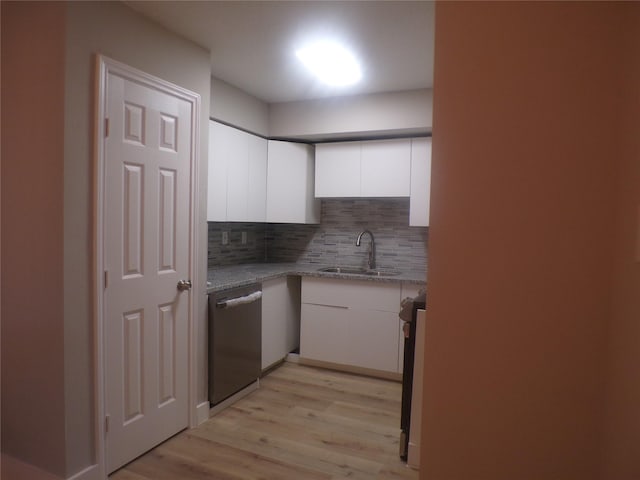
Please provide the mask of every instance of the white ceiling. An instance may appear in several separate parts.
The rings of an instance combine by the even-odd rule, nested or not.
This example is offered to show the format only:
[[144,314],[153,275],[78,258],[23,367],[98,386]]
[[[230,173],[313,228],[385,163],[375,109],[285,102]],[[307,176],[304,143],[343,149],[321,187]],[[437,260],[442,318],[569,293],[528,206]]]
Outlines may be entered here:
[[[238,1],[134,1],[125,1],[131,7],[169,29],[210,50],[212,75],[268,103],[282,102],[334,96],[431,88],[433,81],[433,44],[434,4],[430,1]],[[303,42],[327,36],[340,40],[350,47],[361,60],[364,78],[358,85],[341,89],[325,87],[318,84],[295,57],[295,51]]]

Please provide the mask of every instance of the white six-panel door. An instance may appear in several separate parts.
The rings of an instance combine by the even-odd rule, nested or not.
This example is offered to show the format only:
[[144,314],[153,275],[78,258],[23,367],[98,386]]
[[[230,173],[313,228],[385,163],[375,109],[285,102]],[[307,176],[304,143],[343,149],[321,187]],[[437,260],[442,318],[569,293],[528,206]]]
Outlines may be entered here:
[[190,234],[192,134],[192,104],[163,90],[111,73],[107,76],[106,111],[108,126],[104,157],[104,251],[105,283],[103,306],[104,329],[105,411],[108,418],[106,437],[106,472],[111,472],[189,425],[188,389],[188,350],[189,290],[178,291],[178,281],[190,279]]

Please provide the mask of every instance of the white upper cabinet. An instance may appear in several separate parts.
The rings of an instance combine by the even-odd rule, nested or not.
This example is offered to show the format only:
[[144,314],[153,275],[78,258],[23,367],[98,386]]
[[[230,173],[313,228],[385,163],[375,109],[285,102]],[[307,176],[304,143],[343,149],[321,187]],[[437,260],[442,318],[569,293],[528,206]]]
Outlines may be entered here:
[[312,145],[272,140],[268,140],[268,148],[266,221],[273,223],[320,223],[320,201],[314,198],[314,154]]
[[361,157],[361,142],[340,142],[338,143],[326,143],[316,145],[315,156],[315,197],[360,197]]
[[249,142],[249,162],[248,181],[247,212],[246,221],[251,222],[262,222],[266,221],[267,172],[268,154],[268,142],[266,139],[252,135],[250,135]]
[[227,198],[226,221],[245,221],[247,216],[247,205],[249,165],[249,134],[239,130],[227,127],[226,139],[224,142],[228,148],[224,151],[227,164]]
[[430,138],[414,138],[411,142],[411,184],[410,207],[410,217],[409,222],[410,226],[429,226],[429,220],[430,196],[431,174],[431,155],[432,139]]
[[362,142],[361,161],[361,197],[406,197],[410,195],[411,155],[411,144],[409,139],[394,139]]
[[388,140],[326,143],[316,145],[316,179],[315,188],[317,197],[408,197],[410,192],[411,158],[411,145],[409,139],[392,139]]
[[233,136],[230,127],[211,121],[209,125],[208,171],[208,186],[207,221],[226,221],[227,209],[227,152],[230,148]]
[[211,120],[209,127],[210,137],[209,147],[208,202],[207,221],[244,221],[265,222],[267,150],[267,140]]

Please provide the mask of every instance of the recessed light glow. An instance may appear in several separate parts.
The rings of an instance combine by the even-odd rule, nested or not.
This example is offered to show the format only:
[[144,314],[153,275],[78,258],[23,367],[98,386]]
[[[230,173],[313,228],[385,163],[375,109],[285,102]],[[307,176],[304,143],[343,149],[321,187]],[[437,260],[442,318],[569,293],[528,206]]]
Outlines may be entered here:
[[361,79],[361,73],[359,64],[351,53],[343,47],[335,43],[324,42],[322,43],[317,43],[301,49],[296,52],[296,56],[303,62],[306,67],[325,83],[332,86],[345,86],[353,84],[357,82]]

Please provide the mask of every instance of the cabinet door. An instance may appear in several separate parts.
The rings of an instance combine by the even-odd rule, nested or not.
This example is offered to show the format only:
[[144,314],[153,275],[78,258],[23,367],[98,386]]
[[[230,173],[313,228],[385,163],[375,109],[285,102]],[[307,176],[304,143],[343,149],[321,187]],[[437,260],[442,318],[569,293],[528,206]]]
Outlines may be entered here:
[[302,301],[306,303],[368,309],[384,311],[395,313],[399,312],[400,292],[400,285],[366,281],[333,279],[310,277],[305,277],[303,282]]
[[264,282],[262,288],[262,368],[264,369],[285,358],[287,354],[299,346],[300,330],[300,282],[299,277],[283,277]]
[[248,182],[249,170],[249,140],[250,134],[234,128],[229,128],[226,140],[228,151],[226,152],[227,156],[227,221],[246,221],[247,215]]
[[266,139],[253,135],[249,135],[248,153],[248,180],[247,203],[247,210],[246,221],[251,222],[266,222],[266,202],[267,180],[267,165],[268,143]]
[[350,344],[348,333],[349,309],[322,305],[302,304],[301,311],[300,355],[305,358],[341,364],[350,364],[349,356]]
[[348,332],[349,345],[348,354],[348,364],[357,366],[393,372],[397,372],[398,352],[398,327],[397,314],[374,310],[350,309],[349,313]]
[[286,328],[286,283],[285,279],[276,279],[262,283],[262,350],[261,354],[262,362],[262,370],[283,358],[285,347],[284,343],[285,337],[284,332]]
[[313,149],[310,145],[289,142],[268,140],[267,192],[267,222],[280,223],[318,223],[320,219],[320,202],[314,198],[313,189],[313,174],[314,170]]
[[230,147],[227,142],[228,134],[231,128],[216,122],[210,121],[209,126],[208,173],[208,186],[207,221],[226,221],[227,217],[227,160]]
[[301,357],[340,364],[396,372],[398,367],[399,330],[398,320],[400,285],[380,284],[361,281],[339,280],[316,278],[302,278]]
[[411,140],[411,184],[410,207],[410,218],[409,222],[410,226],[429,226],[429,220],[430,195],[431,173],[431,138],[419,138]]
[[410,193],[411,171],[411,146],[409,138],[362,142],[361,163],[361,197],[408,197]]
[[338,143],[316,144],[315,173],[315,197],[360,197],[360,178],[361,142],[342,142]]

